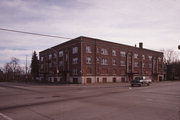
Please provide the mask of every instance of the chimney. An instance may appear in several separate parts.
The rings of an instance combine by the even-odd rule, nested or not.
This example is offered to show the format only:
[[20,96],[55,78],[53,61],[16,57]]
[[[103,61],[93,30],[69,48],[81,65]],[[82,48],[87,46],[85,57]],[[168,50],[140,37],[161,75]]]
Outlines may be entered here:
[[143,43],[141,41],[139,44],[139,48],[143,48]]

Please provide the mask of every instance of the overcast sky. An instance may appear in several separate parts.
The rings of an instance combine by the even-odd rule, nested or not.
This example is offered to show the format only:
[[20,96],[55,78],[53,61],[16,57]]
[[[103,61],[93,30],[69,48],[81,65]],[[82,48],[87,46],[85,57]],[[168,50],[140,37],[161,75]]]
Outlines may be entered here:
[[[0,28],[4,28],[17,30],[31,32],[74,38],[81,36],[86,36],[134,46],[140,42],[144,42],[144,47],[148,49],[156,50],[172,48],[177,50],[177,45],[180,44],[180,0],[0,0]],[[31,56],[34,50],[38,52],[66,41],[65,39],[51,38],[17,33],[8,32],[0,30],[0,68],[13,57],[19,58],[21,60],[21,64],[25,64],[25,56],[28,55],[28,64],[30,64]]]

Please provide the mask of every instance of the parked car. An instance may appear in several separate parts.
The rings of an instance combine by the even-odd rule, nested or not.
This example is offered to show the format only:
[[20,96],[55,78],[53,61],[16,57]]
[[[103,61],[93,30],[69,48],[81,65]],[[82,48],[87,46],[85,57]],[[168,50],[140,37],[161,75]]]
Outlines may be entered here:
[[152,80],[148,78],[144,77],[135,77],[135,79],[131,81],[131,85],[132,87],[135,86],[140,86],[145,85],[149,86],[152,82]]

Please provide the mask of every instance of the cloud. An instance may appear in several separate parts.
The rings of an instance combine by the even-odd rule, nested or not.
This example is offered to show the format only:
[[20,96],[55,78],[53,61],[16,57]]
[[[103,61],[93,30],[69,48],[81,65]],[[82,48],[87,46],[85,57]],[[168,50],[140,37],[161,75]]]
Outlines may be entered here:
[[[179,36],[180,28],[180,18],[179,14],[180,8],[180,1],[176,0],[135,0],[92,0],[88,1],[82,0],[29,0],[31,1],[23,0],[0,0],[0,27],[31,32],[35,32],[45,34],[55,35],[73,38],[77,37],[82,35],[106,40],[130,45],[138,44],[139,41],[144,42],[144,46],[148,48],[157,50],[163,48],[176,48],[179,43],[180,35]],[[9,57],[14,55],[23,59],[22,53],[26,52],[30,57],[33,50],[40,51],[47,48],[66,41],[62,39],[51,38],[36,36],[0,31],[0,50],[5,51],[3,50],[10,51],[8,55],[3,52],[0,53],[2,59],[0,62],[8,60]],[[14,50],[17,52],[12,52]]]

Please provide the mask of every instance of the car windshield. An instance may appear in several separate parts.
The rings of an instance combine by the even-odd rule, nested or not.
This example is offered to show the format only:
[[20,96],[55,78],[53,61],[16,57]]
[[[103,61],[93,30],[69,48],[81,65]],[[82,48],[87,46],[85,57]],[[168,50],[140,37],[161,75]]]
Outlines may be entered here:
[[142,78],[140,77],[136,77],[135,80],[142,80]]

